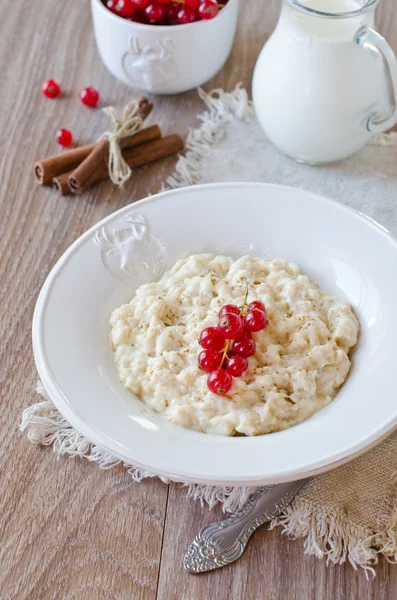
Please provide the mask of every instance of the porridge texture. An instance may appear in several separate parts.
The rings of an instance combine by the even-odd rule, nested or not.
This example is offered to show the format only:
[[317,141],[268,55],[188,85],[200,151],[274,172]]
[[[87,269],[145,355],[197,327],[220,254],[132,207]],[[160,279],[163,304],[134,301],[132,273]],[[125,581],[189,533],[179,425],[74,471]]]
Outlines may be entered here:
[[[236,261],[229,257],[199,254],[180,260],[158,282],[142,285],[130,303],[115,310],[110,317],[110,337],[117,369],[123,385],[155,411],[161,413],[171,422],[203,432],[227,436],[242,434],[252,436],[282,430],[303,421],[331,402],[338,389],[344,382],[350,369],[349,350],[356,344],[359,327],[358,320],[348,303],[323,291],[300,272],[296,264],[282,260],[270,260],[245,256]],[[259,300],[266,304],[269,323],[265,330],[253,335],[257,352],[249,359],[249,367],[243,377],[234,379],[230,392],[224,397],[213,394],[207,387],[207,375],[198,368],[197,359],[200,348],[198,340],[201,331],[206,327],[216,325],[219,310],[225,303],[243,304],[247,279],[249,287],[248,302]]]

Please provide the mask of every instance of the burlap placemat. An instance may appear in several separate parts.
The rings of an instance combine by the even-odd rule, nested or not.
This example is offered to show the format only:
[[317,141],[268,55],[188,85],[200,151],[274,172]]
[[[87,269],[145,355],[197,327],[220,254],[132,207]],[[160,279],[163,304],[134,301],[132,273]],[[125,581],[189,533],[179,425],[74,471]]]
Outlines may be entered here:
[[[332,197],[364,212],[389,228],[393,233],[397,235],[397,207],[395,196],[397,177],[397,134],[379,136],[374,142],[352,158],[342,163],[325,167],[312,167],[301,165],[277,152],[266,139],[257,121],[245,90],[238,86],[230,94],[218,89],[209,94],[199,92],[208,110],[199,115],[200,127],[189,132],[185,155],[179,159],[175,174],[166,183],[172,187],[219,181],[260,181],[293,185]],[[397,487],[394,482],[397,469],[397,431],[385,441],[359,458],[328,473],[312,478],[302,489],[284,515],[272,523],[272,527],[282,525],[287,533],[297,538],[305,538],[305,551],[335,564],[349,560],[354,567],[361,566],[367,572],[372,572],[381,555],[392,561],[397,561]],[[21,430],[27,432],[30,441],[52,447],[57,454],[84,457],[104,468],[112,468],[121,462],[87,440],[71,427],[53,405],[40,384],[37,391],[43,396],[41,401],[25,410],[22,419]],[[187,485],[187,493],[210,506],[220,502],[226,512],[232,512],[243,505],[253,488],[227,488]],[[132,465],[125,465],[135,482],[157,474],[140,471]]]

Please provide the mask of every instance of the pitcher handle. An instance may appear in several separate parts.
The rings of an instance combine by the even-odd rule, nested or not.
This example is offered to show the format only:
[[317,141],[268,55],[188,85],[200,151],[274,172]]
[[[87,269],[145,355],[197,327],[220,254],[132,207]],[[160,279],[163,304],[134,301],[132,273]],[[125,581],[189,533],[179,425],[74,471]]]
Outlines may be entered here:
[[397,121],[397,59],[392,49],[387,42],[379,33],[368,27],[363,27],[356,33],[355,42],[366,50],[379,52],[384,62],[386,82],[390,100],[391,113],[389,110],[387,115],[373,115],[368,119],[367,126],[368,130],[373,133],[378,133],[383,132],[393,127]]

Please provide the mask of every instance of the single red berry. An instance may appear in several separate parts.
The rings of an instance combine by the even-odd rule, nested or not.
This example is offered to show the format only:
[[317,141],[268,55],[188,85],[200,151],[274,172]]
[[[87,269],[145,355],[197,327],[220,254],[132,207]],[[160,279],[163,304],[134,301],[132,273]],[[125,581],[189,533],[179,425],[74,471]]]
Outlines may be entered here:
[[72,133],[69,130],[65,129],[60,129],[57,133],[56,135],[57,143],[64,147],[68,147],[72,143],[73,139]]
[[227,393],[230,389],[232,385],[232,378],[230,374],[226,371],[222,369],[219,369],[214,371],[208,376],[207,383],[209,390],[218,395],[223,395]]
[[240,316],[241,310],[240,308],[235,305],[231,304],[226,304],[220,309],[219,313],[219,317],[221,317],[225,314],[230,313],[236,314],[236,315]]
[[147,6],[145,10],[145,13],[150,22],[157,22],[162,20],[165,16],[166,11],[165,6],[156,2],[153,2]]
[[224,338],[231,340],[240,337],[243,332],[243,322],[241,318],[237,315],[232,313],[227,313],[221,317],[218,323],[218,330]]
[[81,90],[79,94],[80,99],[83,104],[89,107],[95,107],[98,103],[100,96],[97,90],[91,87],[89,87]]
[[222,361],[222,354],[210,349],[206,349],[201,352],[198,357],[198,363],[200,368],[205,371],[210,373],[220,368]]
[[122,17],[127,18],[132,17],[136,9],[135,5],[133,4],[131,0],[118,0],[118,1],[116,5],[116,12]]
[[262,302],[258,301],[253,301],[248,305],[248,309],[251,310],[256,309],[254,310],[259,310],[265,313],[266,313],[266,308],[264,304]]
[[177,16],[180,9],[180,4],[175,2],[170,2],[166,7],[166,16],[169,22],[176,22],[177,20]]
[[116,9],[118,1],[119,0],[107,0],[105,4],[108,9],[109,10],[113,13],[117,14],[117,10]]
[[137,9],[146,9],[146,7],[150,4],[150,0],[131,0],[132,4],[134,4]]
[[266,327],[267,321],[266,314],[262,311],[253,309],[247,312],[244,321],[244,326],[245,330],[252,332],[257,332],[262,330]]
[[207,349],[211,349],[220,352],[225,348],[225,340],[223,336],[219,332],[216,328],[212,327],[208,327],[202,331],[199,338],[199,342],[202,347]]
[[177,15],[177,20],[179,24],[188,24],[193,22],[197,20],[197,15],[196,10],[188,6],[183,6],[179,11]]
[[144,12],[137,9],[133,16],[128,19],[128,20],[139,23],[146,24],[148,23],[148,20]]
[[201,19],[207,20],[216,17],[219,11],[219,7],[218,3],[211,0],[203,0],[200,4],[198,10],[198,14]]
[[189,7],[194,8],[198,7],[200,3],[200,0],[185,0],[185,5]]
[[253,339],[247,335],[243,335],[232,342],[231,348],[230,349],[233,354],[246,358],[248,358],[254,354],[256,349],[256,345]]
[[42,91],[45,96],[52,99],[58,97],[61,91],[61,88],[58,82],[52,79],[45,81],[42,86]]
[[225,361],[225,368],[228,373],[234,377],[241,377],[248,367],[248,362],[246,358],[239,356],[232,356]]

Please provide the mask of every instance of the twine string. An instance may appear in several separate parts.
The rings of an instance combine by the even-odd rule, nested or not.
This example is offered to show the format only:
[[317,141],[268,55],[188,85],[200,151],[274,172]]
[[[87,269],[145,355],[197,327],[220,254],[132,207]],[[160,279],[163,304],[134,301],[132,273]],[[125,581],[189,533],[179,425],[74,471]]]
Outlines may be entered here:
[[111,119],[112,129],[104,133],[100,139],[107,139],[109,143],[109,153],[108,164],[109,176],[112,182],[120,187],[130,178],[132,171],[122,155],[122,151],[120,142],[124,138],[135,134],[142,128],[143,120],[140,115],[139,104],[135,101],[126,105],[121,116],[121,118],[113,107],[107,107],[103,109],[104,113]]

